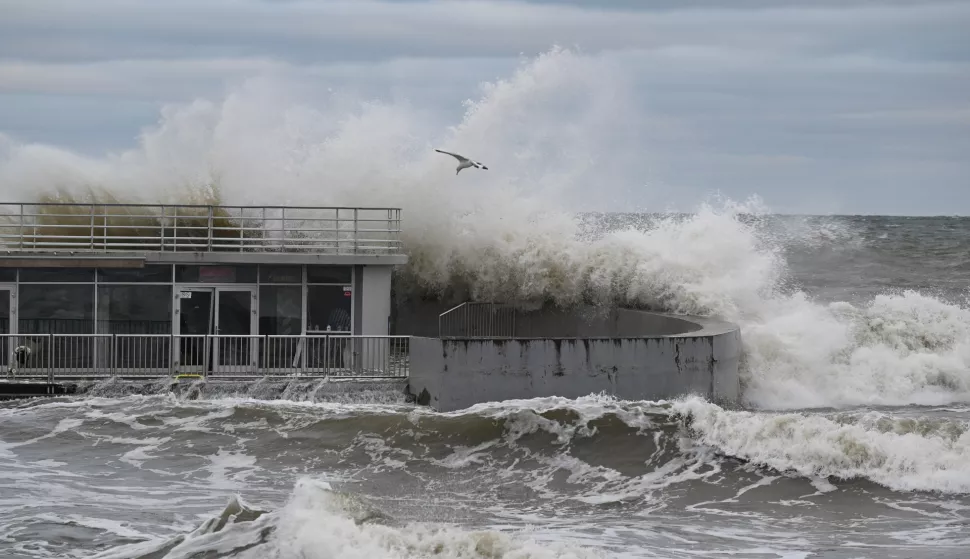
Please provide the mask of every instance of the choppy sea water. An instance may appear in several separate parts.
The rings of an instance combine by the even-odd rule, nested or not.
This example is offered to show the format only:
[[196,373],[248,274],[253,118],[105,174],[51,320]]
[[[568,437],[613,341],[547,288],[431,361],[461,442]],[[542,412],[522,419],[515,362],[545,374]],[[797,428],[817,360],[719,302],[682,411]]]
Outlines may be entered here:
[[276,401],[223,397],[189,401],[172,395],[117,396],[109,385],[93,396],[0,403],[0,555],[7,557],[240,558],[755,557],[759,558],[964,557],[970,538],[970,313],[964,304],[970,260],[970,220],[934,218],[757,218],[703,214],[697,216],[639,223],[640,232],[621,231],[625,218],[595,243],[600,268],[619,270],[638,296],[671,311],[704,309],[742,324],[746,410],[727,410],[693,397],[666,402],[620,402],[603,396],[494,403],[446,415],[411,406],[390,392],[336,402]]

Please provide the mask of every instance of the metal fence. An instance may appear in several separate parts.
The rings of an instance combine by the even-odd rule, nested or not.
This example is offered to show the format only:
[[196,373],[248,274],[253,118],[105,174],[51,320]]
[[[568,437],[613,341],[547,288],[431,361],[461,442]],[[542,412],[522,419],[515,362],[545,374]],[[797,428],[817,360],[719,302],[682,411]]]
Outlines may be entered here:
[[257,206],[46,203],[0,203],[0,248],[7,251],[32,252],[72,251],[101,253],[151,251],[174,252],[206,252],[223,251],[246,252],[311,252],[329,254],[396,254],[401,252],[401,210],[396,208],[362,208]]
[[465,302],[439,315],[439,337],[515,337],[516,327],[516,308],[506,304],[482,302]]
[[9,377],[54,380],[114,377],[149,378],[185,374],[222,378],[293,377],[406,378],[409,373],[409,336],[313,335],[283,336],[261,336],[130,334],[1,334],[0,339],[0,369]]

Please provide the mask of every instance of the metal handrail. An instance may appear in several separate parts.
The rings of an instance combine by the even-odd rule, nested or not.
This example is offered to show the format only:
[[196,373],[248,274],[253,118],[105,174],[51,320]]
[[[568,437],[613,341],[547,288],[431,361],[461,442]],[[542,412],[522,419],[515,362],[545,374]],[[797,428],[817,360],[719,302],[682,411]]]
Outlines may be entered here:
[[0,334],[0,370],[10,377],[47,380],[52,383],[59,379],[122,377],[148,379],[181,374],[198,374],[204,377],[222,378],[295,377],[390,378],[408,378],[410,336],[353,335],[349,334],[252,335],[98,334]]
[[18,203],[0,203],[0,249],[12,252],[47,252],[58,251],[97,252],[170,251],[311,252],[335,254],[396,254],[401,252],[401,209],[386,207],[260,206],[82,203]]
[[516,331],[517,310],[512,306],[504,303],[482,302],[464,302],[440,314],[438,320],[438,337],[515,337]]

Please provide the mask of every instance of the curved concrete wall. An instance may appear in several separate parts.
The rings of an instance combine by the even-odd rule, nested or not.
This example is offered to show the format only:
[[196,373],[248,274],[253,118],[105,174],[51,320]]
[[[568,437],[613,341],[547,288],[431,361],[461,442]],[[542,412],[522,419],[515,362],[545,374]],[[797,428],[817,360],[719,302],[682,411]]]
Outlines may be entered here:
[[439,411],[453,411],[484,402],[554,396],[573,398],[603,392],[628,400],[654,400],[672,398],[694,393],[721,403],[736,403],[740,398],[739,360],[741,352],[740,330],[736,325],[714,319],[675,316],[622,309],[588,322],[581,314],[562,315],[538,313],[529,331],[537,335],[544,325],[555,334],[529,338],[450,338],[412,337],[410,344],[410,369],[409,390],[420,404],[429,405]]

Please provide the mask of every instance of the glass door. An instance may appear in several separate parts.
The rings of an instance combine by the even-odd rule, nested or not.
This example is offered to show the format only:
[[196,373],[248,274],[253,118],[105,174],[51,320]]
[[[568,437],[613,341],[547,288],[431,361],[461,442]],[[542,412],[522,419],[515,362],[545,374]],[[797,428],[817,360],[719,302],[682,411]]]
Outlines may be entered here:
[[255,373],[258,353],[257,330],[256,288],[221,287],[216,289],[215,333],[219,336],[216,339],[214,371],[222,373]]
[[16,308],[14,297],[14,287],[10,286],[0,285],[0,372],[7,373],[11,371],[12,355],[12,351],[16,344],[14,338],[11,334],[14,334],[17,326],[15,318]]
[[179,342],[176,350],[175,363],[179,373],[206,373],[212,361],[209,335],[214,333],[214,304],[215,293],[213,288],[178,288],[175,292],[176,299],[175,309],[176,315],[174,323]]

